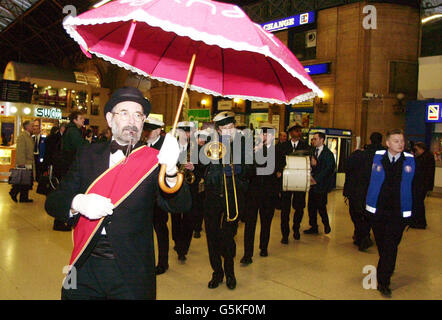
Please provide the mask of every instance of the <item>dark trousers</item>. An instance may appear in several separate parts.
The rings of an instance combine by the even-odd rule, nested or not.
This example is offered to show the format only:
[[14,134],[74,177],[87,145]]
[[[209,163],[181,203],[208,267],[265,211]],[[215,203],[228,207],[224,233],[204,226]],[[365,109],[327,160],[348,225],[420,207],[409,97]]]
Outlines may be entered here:
[[391,277],[394,271],[395,267],[399,243],[400,243],[404,229],[406,225],[399,216],[399,214],[395,215],[391,212],[384,212],[381,217],[377,217],[371,221],[373,231],[379,254],[379,259],[377,267],[377,280],[379,285],[389,286]]
[[172,238],[175,242],[175,246],[174,248],[179,255],[186,255],[189,249],[192,237],[193,231],[193,220],[191,212],[187,212],[185,213],[172,213],[171,216],[172,234]]
[[259,246],[260,250],[267,250],[270,236],[271,223],[274,215],[275,207],[274,203],[271,203],[271,201],[263,195],[259,198],[253,197],[250,194],[248,198],[252,200],[249,203],[246,210],[245,222],[244,239],[244,256],[249,257],[253,257],[254,247],[254,243],[257,220],[258,212],[259,210],[260,222],[261,226],[260,237],[260,242]]
[[300,226],[304,213],[305,204],[305,200],[306,192],[286,192],[282,191],[281,196],[281,231],[283,238],[288,238],[290,231],[289,223],[289,219],[291,208],[292,206],[295,210],[293,218],[293,230],[299,230]]
[[199,232],[203,231],[202,230],[202,226],[204,217],[204,208],[203,204],[204,200],[204,192],[200,192],[197,196],[197,202],[193,205],[197,206],[195,208],[195,212],[194,231]]
[[29,191],[32,187],[25,185],[12,185],[10,192],[13,196],[17,196],[19,193],[20,195],[19,201],[28,200],[29,198]]
[[370,224],[367,218],[363,215],[364,211],[361,202],[353,200],[354,199],[349,198],[349,211],[351,219],[354,225],[354,239],[355,243],[359,244],[362,240],[370,236]]
[[192,238],[194,228],[196,212],[197,211],[198,193],[197,184],[193,183],[195,184],[189,185],[192,198],[192,204],[191,208],[189,212],[179,213],[172,213],[171,216],[172,233],[172,237],[175,243],[175,247],[174,248],[179,255],[186,255],[188,252]]
[[[65,285],[62,289],[61,300],[94,300],[117,299],[125,300],[134,298],[129,289],[126,285],[121,272],[114,259],[105,259],[89,256],[82,268],[76,269],[76,289],[65,289]],[[74,279],[75,277],[70,277]]]
[[42,173],[42,167],[43,167],[41,162],[40,161],[40,156],[34,154],[35,170],[35,181],[39,182],[38,181]]
[[426,195],[426,192],[421,191],[417,191],[413,203],[414,208],[413,211],[413,224],[424,226],[426,227],[427,223],[426,220],[425,205],[424,203]]
[[168,218],[168,213],[156,206],[155,205],[154,210],[153,220],[154,228],[157,238],[158,250],[158,265],[166,267],[168,264],[169,238],[169,232],[167,224]]
[[[236,254],[236,245],[234,237],[236,233],[238,224],[237,220],[228,223],[225,219],[226,213],[223,211],[211,211],[205,210],[204,220],[207,240],[210,263],[215,275],[220,277],[224,275],[234,275],[234,258]],[[223,270],[222,257],[224,260],[224,268]]]
[[317,212],[320,216],[322,221],[325,227],[329,225],[329,220],[326,207],[327,203],[327,198],[328,194],[325,192],[319,192],[309,191],[308,206],[309,219],[309,223],[312,228],[318,228],[317,219]]

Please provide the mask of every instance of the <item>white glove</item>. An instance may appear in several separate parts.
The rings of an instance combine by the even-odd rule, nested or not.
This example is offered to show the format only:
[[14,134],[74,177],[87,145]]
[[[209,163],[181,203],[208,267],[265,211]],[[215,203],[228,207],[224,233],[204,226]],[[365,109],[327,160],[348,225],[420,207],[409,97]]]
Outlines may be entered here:
[[109,198],[104,197],[97,194],[92,193],[90,194],[79,194],[75,196],[72,202],[71,208],[75,211],[80,213],[91,220],[96,220],[113,213],[114,206]]
[[167,166],[166,171],[166,175],[173,176],[177,173],[177,169],[176,165],[178,161],[180,153],[180,150],[178,142],[169,132],[165,137],[162,147],[157,157],[160,164],[164,164]]

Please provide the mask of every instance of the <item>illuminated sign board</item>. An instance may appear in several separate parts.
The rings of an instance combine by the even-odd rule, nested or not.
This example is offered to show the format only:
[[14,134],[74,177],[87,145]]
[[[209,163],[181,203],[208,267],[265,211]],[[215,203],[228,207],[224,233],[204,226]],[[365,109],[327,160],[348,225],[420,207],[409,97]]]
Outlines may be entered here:
[[260,25],[265,31],[273,32],[278,31],[306,24],[314,23],[315,19],[315,14],[314,10],[309,12],[300,14],[288,17],[278,20],[268,22]]
[[304,66],[305,71],[310,75],[314,75],[325,74],[330,72],[330,63],[323,63],[321,64],[317,64]]
[[442,122],[442,103],[429,103],[427,104],[426,113],[426,122],[434,123],[438,123]]
[[58,119],[62,119],[62,113],[61,109],[55,108],[49,108],[39,107],[35,107],[34,110],[34,116],[37,117],[47,118]]

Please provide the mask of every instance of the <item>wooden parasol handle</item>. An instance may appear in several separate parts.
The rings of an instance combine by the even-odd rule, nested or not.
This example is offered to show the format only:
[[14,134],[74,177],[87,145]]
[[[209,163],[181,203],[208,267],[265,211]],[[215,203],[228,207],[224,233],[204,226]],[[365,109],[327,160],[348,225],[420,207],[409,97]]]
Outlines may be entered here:
[[[175,135],[176,129],[180,116],[185,96],[188,86],[192,73],[196,56],[196,54],[193,54],[190,64],[185,84],[183,88],[181,97],[175,118],[172,129],[170,133],[173,137]],[[171,194],[177,192],[181,187],[184,179],[182,173],[177,173],[177,181],[174,187],[171,188],[167,186],[165,182],[166,168],[166,164],[161,164],[159,175],[159,185],[162,191],[166,193]]]

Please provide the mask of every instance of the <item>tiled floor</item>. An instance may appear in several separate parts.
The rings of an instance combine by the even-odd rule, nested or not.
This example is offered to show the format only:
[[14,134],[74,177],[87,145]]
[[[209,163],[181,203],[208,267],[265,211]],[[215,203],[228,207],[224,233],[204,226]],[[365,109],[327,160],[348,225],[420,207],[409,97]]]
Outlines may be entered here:
[[[377,264],[378,256],[376,247],[371,247],[367,253],[359,252],[352,242],[353,227],[341,191],[337,190],[330,194],[328,208],[332,230],[329,235],[324,235],[321,225],[319,235],[301,235],[301,240],[295,242],[291,237],[287,246],[280,243],[280,214],[277,210],[273,221],[268,258],[260,257],[255,244],[255,254],[252,265],[244,267],[238,262],[243,253],[243,238],[244,224],[240,223],[237,238],[237,254],[235,265],[238,284],[236,289],[231,291],[224,284],[216,289],[206,288],[212,272],[209,264],[205,234],[199,239],[193,239],[185,264],[180,264],[174,250],[170,251],[170,268],[166,273],[157,277],[157,298],[162,300],[219,299],[224,300],[261,299],[265,300],[280,299],[284,300],[309,299],[383,299],[377,290],[363,289],[364,266]],[[52,219],[43,210],[45,197],[31,192],[34,203],[13,203],[9,196],[9,185],[0,182],[0,299],[59,299],[63,270],[69,259],[72,247],[71,233],[52,231]],[[441,198],[427,198],[426,203],[429,228],[422,230],[411,229],[405,233],[399,248],[396,270],[392,280],[393,299],[442,299],[442,261]],[[305,211],[302,229],[308,228],[308,217]]]

